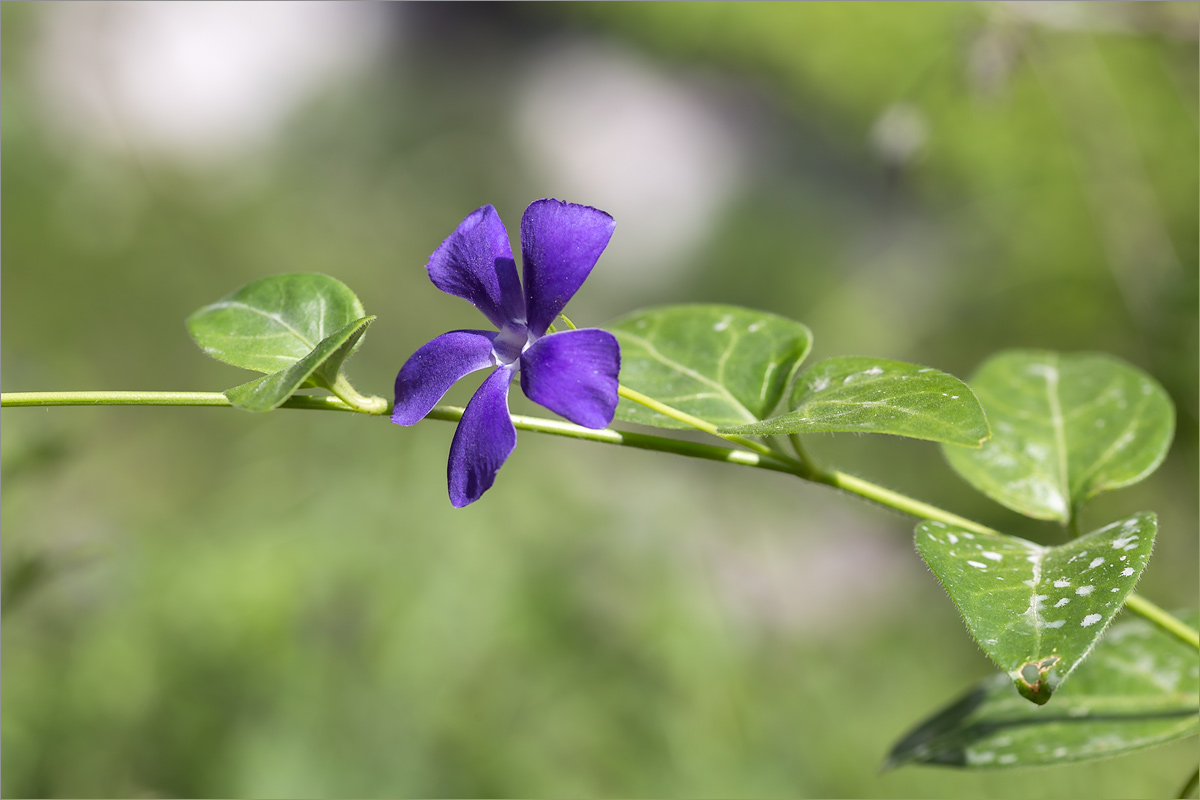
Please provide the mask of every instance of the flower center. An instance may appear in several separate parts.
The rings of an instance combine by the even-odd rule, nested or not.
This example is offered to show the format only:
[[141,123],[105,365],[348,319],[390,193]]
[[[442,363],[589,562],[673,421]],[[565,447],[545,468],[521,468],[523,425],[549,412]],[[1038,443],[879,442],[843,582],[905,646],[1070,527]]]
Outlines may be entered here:
[[493,342],[493,354],[497,361],[498,365],[506,366],[515,362],[529,343],[529,333],[525,324],[518,322],[507,322]]

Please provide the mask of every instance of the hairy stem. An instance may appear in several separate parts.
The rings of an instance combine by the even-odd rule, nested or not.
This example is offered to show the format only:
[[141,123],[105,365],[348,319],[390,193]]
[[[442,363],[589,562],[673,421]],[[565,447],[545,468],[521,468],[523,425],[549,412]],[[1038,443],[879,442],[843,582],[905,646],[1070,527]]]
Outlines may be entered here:
[[349,383],[344,374],[339,373],[335,382],[329,388],[332,393],[355,410],[371,414],[377,414],[390,413],[391,405],[385,398],[377,396],[365,396],[361,394]]

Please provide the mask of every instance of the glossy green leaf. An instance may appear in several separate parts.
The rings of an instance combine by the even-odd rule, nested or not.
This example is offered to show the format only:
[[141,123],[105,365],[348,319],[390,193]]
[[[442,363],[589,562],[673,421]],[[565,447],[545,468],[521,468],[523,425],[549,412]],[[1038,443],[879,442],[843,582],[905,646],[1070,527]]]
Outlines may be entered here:
[[970,631],[983,649],[1012,679],[1021,695],[1042,705],[1085,658],[1134,587],[1150,555],[1157,527],[1154,514],[1142,512],[1056,547],[1046,547],[1000,533],[982,534],[940,522],[926,521],[916,527],[916,547],[958,607]]
[[1198,729],[1198,661],[1196,651],[1144,620],[1135,619],[1114,625],[1048,708],[1033,707],[1012,693],[1007,676],[994,675],[912,729],[892,748],[887,767],[916,763],[972,768],[1039,766],[1107,757],[1195,735]]
[[[189,331],[196,342],[207,354],[223,362],[268,374],[287,369],[308,356],[329,336],[365,317],[362,304],[349,288],[336,279],[320,274],[290,274],[269,277],[251,283],[219,301],[198,310],[187,321]],[[316,384],[331,384],[336,380],[341,361],[328,360],[312,373]]]
[[[225,396],[236,406],[254,411],[266,411],[276,408],[307,383],[319,369],[332,373],[335,379],[341,364],[354,349],[375,317],[371,316],[357,320],[338,330],[324,339],[306,356],[289,367],[225,391]],[[322,377],[315,381],[325,388],[332,388],[333,382]]]
[[1034,518],[1068,521],[1082,504],[1100,492],[1135,483],[1150,474],[1164,459],[1174,432],[1174,406],[1162,387],[1145,373],[1118,359],[1103,354],[1060,354],[1043,351],[1012,351],[999,354],[985,363],[970,382],[991,423],[993,437],[977,452],[948,447],[945,454],[953,468],[972,485],[1007,507]]
[[789,403],[790,412],[757,423],[722,429],[724,433],[771,435],[822,432],[883,433],[977,448],[989,435],[987,419],[972,391],[959,379],[938,370],[909,363],[861,357],[839,357],[822,361],[807,369],[794,384]]
[[[812,335],[806,326],[773,314],[723,305],[675,305],[636,311],[606,326],[620,341],[622,362],[620,376],[622,384],[715,425],[737,425],[759,421],[773,412],[810,348]],[[689,427],[624,399],[616,410],[617,419],[669,428]]]

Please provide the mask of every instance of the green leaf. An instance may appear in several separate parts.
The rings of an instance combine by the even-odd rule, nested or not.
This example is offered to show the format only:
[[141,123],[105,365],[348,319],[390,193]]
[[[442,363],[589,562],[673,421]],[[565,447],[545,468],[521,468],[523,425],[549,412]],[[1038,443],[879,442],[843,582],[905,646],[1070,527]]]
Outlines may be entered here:
[[1044,703],[1088,654],[1137,582],[1152,549],[1157,521],[1151,512],[1142,512],[1056,547],[1046,547],[1002,533],[982,534],[940,522],[926,521],[916,527],[916,547],[958,607],[970,632],[988,655],[1011,677],[1021,694],[1039,705]]
[[[772,413],[811,346],[811,334],[806,326],[773,314],[724,305],[673,305],[641,310],[616,320],[607,327],[620,341],[622,361],[621,383],[650,397],[716,425],[739,425],[760,420]],[[616,411],[617,419],[668,428],[688,428],[685,424],[666,417],[637,404],[622,399]]]
[[772,435],[821,432],[884,433],[977,448],[990,434],[986,417],[972,391],[959,379],[938,370],[909,363],[859,357],[838,357],[819,362],[804,372],[793,386],[788,413],[753,424],[722,428],[721,433]]
[[[370,316],[355,321],[335,332],[321,341],[308,355],[296,362],[292,366],[225,391],[225,396],[236,406],[254,411],[267,411],[277,407],[308,382],[319,369],[336,374],[345,358],[351,353],[376,317]],[[333,381],[326,385],[322,376],[320,385],[333,389]]]
[[1108,757],[1194,735],[1198,729],[1198,661],[1196,651],[1144,620],[1133,619],[1113,626],[1049,708],[1036,708],[1013,695],[1006,675],[994,675],[912,729],[892,748],[887,767],[916,763],[973,768],[1037,766]]
[[[219,301],[198,310],[187,321],[189,331],[196,342],[207,354],[223,362],[264,373],[275,373],[291,367],[314,351],[329,336],[365,317],[362,304],[350,289],[338,280],[321,274],[290,274],[269,277],[251,283]],[[313,374],[315,385],[331,385],[336,381],[341,361],[350,354],[348,350],[338,362],[319,365]]]
[[1103,354],[1060,354],[1043,351],[1012,351],[999,354],[985,363],[970,382],[991,423],[993,437],[978,451],[946,448],[946,455],[952,467],[973,486],[1007,507],[1034,518],[1068,521],[1082,504],[1100,492],[1132,484],[1148,476],[1164,459],[1174,433],[1174,406],[1162,387],[1145,373],[1120,360]]

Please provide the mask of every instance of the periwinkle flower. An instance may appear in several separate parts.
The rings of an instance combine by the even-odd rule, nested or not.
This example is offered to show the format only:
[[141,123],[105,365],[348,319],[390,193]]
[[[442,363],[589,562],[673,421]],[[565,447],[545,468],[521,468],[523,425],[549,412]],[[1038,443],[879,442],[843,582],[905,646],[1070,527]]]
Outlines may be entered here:
[[587,277],[611,237],[615,222],[600,209],[544,198],[528,205],[520,225],[524,289],[518,277],[506,229],[490,204],[471,213],[432,255],[426,268],[433,283],[442,291],[468,300],[500,330],[458,330],[441,335],[417,350],[402,367],[396,380],[393,422],[409,426],[423,419],[455,382],[473,371],[494,368],[469,401],[453,437],[448,462],[449,496],[455,508],[475,502],[493,484],[496,474],[516,445],[516,432],[508,411],[509,383],[519,370],[522,390],[532,400],[579,425],[599,429],[611,423],[618,400],[619,345],[614,336],[604,330],[584,328],[546,334],[550,326]]

